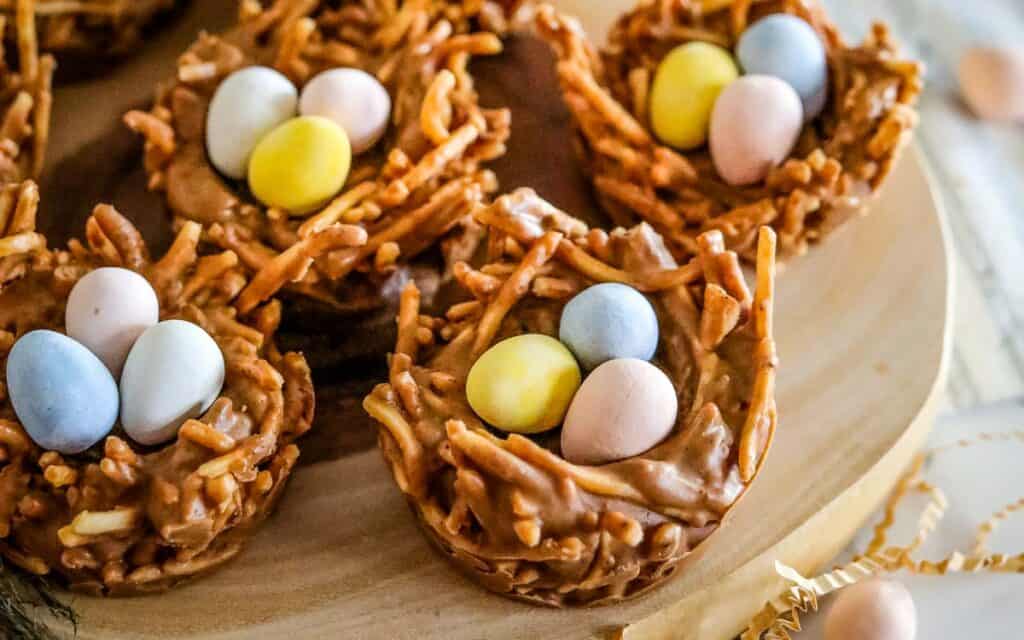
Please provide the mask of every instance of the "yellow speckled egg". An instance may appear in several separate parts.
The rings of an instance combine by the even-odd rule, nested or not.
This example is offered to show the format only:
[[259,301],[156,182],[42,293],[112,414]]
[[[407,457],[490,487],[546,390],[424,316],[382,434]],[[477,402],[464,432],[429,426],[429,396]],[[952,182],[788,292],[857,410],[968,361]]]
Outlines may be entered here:
[[559,425],[581,381],[580,369],[571,352],[559,341],[549,336],[537,334],[525,334],[501,341],[485,352],[474,364],[469,373],[466,386],[467,397],[471,407],[485,422],[506,431],[520,433],[538,433]]
[[267,206],[278,207],[296,214],[307,213],[322,205],[339,192],[345,184],[351,163],[351,147],[345,131],[331,120],[318,116],[301,116],[283,123],[264,137],[257,145],[252,154],[249,166],[249,185],[254,195]]
[[730,52],[723,48],[712,44],[700,42],[690,42],[674,49],[663,59],[656,72],[650,96],[650,108],[651,124],[656,136],[664,143],[682,150],[689,150],[703,145],[707,138],[710,119],[715,102],[720,92],[739,76],[739,70]]

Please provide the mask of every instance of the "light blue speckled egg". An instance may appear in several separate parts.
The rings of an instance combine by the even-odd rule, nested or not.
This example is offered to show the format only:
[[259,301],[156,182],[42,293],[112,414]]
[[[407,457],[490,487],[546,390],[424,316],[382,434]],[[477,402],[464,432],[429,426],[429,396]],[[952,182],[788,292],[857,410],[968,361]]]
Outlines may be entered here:
[[820,114],[826,104],[828,92],[828,69],[827,58],[823,42],[810,24],[795,16],[783,13],[770,15],[757,21],[742,34],[737,45],[736,54],[744,73],[776,76],[790,84],[797,92],[803,103],[805,120],[810,120]]
[[560,321],[559,338],[573,353],[586,370],[591,370],[606,361],[619,358],[632,358],[648,360],[654,355],[658,344],[659,332],[657,317],[651,304],[640,292],[626,285],[615,283],[603,283],[588,288],[576,296],[564,307]]
[[27,333],[15,343],[8,357],[6,371],[9,396],[16,414],[30,437],[42,448],[66,454],[80,453],[98,442],[110,432],[118,416],[119,398],[117,386],[110,372],[103,362],[84,346],[62,334],[47,330],[38,330]]

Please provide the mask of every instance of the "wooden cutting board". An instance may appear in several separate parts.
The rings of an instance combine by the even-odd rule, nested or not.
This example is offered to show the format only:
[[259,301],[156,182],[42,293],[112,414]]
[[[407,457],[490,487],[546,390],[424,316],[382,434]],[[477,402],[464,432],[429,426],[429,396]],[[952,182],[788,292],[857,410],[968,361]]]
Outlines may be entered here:
[[[359,397],[379,376],[381,360],[351,364],[341,371],[319,372],[317,432],[303,444],[303,461],[277,514],[260,530],[241,557],[220,572],[165,595],[125,600],[74,597],[82,638],[354,638],[419,639],[598,638],[625,626],[627,638],[726,639],[740,631],[746,620],[782,587],[772,568],[776,558],[808,573],[833,558],[884,496],[930,428],[945,373],[951,329],[951,254],[940,210],[919,155],[911,149],[897,168],[869,218],[855,221],[823,247],[788,266],[780,283],[776,325],[781,361],[778,392],[780,428],[765,469],[725,526],[693,555],[674,581],[645,597],[617,606],[574,611],[540,609],[485,593],[458,574],[425,543],[373,445],[376,430],[358,409]],[[149,42],[141,56],[116,66],[92,80],[63,87],[56,92],[50,168],[43,179],[43,227],[62,237],[79,232],[94,202],[111,201],[140,226],[154,245],[165,245],[170,237],[161,198],[145,192],[140,163],[141,146],[120,123],[121,113],[148,100],[156,83],[173,72],[175,60],[202,27],[215,32],[233,19],[234,2],[195,2]],[[591,207],[567,141],[538,148],[539,132],[566,131],[565,111],[533,90],[546,81],[542,70],[519,66],[513,48],[507,66],[482,66],[492,80],[487,97],[514,103],[512,155],[498,168],[506,189],[528,184],[575,213]],[[587,27],[597,33],[629,0],[599,3],[567,0],[555,4],[583,10]]]

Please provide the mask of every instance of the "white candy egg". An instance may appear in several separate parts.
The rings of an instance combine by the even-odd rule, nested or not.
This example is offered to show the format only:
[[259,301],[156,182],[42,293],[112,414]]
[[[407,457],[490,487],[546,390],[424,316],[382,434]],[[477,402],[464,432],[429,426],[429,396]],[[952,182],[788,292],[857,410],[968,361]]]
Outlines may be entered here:
[[201,415],[219,396],[225,378],[225,363],[219,347],[209,334],[197,325],[181,320],[167,320],[150,328],[139,337],[127,358],[121,378],[121,423],[128,435],[138,442],[147,445],[158,444],[173,438],[184,421]]
[[260,140],[269,132],[295,115],[298,101],[298,93],[293,83],[281,73],[268,67],[251,66],[232,73],[219,85],[209,105],[206,124],[206,139],[209,158],[216,169],[228,177],[242,179],[246,177],[250,154]]
[[357,68],[337,68],[320,73],[309,81],[303,89],[299,105],[300,114],[304,116],[314,115],[328,118],[343,128],[348,135],[353,153],[358,154],[372,147],[384,134],[390,121],[391,100],[386,88],[373,76]]
[[72,289],[67,301],[65,319],[67,335],[84,345],[104,363],[116,379],[120,374],[126,358],[136,340],[144,331],[159,321],[159,304],[155,291],[146,279],[134,271],[115,267],[106,267],[94,270],[80,279]]

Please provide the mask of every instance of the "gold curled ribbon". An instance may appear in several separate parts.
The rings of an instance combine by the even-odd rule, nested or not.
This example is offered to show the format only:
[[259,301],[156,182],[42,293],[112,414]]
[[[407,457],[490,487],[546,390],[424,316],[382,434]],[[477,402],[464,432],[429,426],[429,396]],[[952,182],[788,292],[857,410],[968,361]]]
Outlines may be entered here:
[[[776,572],[790,584],[784,592],[768,603],[750,622],[740,640],[790,640],[792,633],[802,631],[800,616],[817,610],[819,598],[869,578],[901,569],[913,574],[938,575],[967,572],[1024,573],[1024,552],[1012,555],[988,552],[987,541],[995,529],[1015,512],[1024,511],[1024,497],[1003,507],[978,526],[970,553],[955,551],[938,561],[914,560],[912,556],[938,527],[949,505],[944,491],[922,479],[925,463],[936,454],[981,444],[1016,441],[1024,442],[1024,430],[1010,432],[981,434],[972,438],[959,440],[927,450],[916,457],[907,473],[902,477],[885,505],[883,515],[865,552],[843,566],[813,578],[805,578],[796,570],[780,562],[775,563]],[[929,497],[918,519],[917,533],[908,545],[887,545],[888,535],[900,505],[909,494],[923,494]]]

